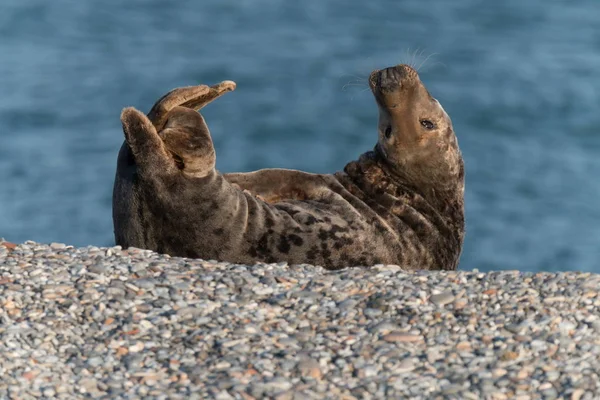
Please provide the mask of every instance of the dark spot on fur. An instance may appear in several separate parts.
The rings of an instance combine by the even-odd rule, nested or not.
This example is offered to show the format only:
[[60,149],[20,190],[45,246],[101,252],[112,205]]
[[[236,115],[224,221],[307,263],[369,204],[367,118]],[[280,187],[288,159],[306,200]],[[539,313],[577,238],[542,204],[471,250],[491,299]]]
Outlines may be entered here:
[[299,210],[294,208],[291,208],[287,210],[288,214],[293,217],[294,215],[299,213],[300,212]]
[[256,250],[255,252],[257,257],[265,257],[271,255],[271,253],[268,247],[268,234],[264,233],[258,241],[256,245]]
[[331,252],[327,243],[323,242],[321,244],[321,254],[323,258],[326,263],[328,262],[331,255]]
[[274,226],[274,222],[272,218],[271,217],[267,217],[265,220],[265,226],[268,228],[272,228]]
[[318,236],[320,240],[324,241],[328,239],[332,239],[336,241],[340,238],[335,234],[339,232],[342,233],[349,231],[350,230],[346,227],[342,227],[338,225],[333,225],[327,230],[320,228]]
[[292,217],[300,212],[302,210],[300,210],[296,207],[295,207],[291,205],[281,204],[277,206],[280,210],[284,211],[289,215]]
[[249,254],[253,257],[257,257],[258,255],[256,247],[252,246],[249,249]]
[[384,233],[386,230],[386,229],[382,224],[376,223],[377,224],[373,224],[378,232],[380,233]]
[[324,229],[321,228],[319,231],[318,237],[319,239],[324,241],[325,240],[328,238],[328,232]]
[[218,229],[214,229],[213,232],[215,235],[219,235],[219,236],[223,234],[224,233],[224,229],[222,228],[216,228]]
[[339,232],[347,232],[349,228],[345,228],[338,225],[332,225],[329,232],[330,233],[330,237],[335,237],[335,234]]
[[280,252],[287,254],[289,251],[291,246],[287,238],[283,235],[281,235],[280,238],[277,248]]
[[332,254],[328,247],[327,243],[321,243],[321,254],[323,258],[323,260],[326,264],[330,264],[331,263],[331,259],[330,258]]
[[338,250],[342,248],[343,246],[342,242],[340,241],[336,241],[333,246],[334,248],[334,249]]
[[291,234],[286,238],[290,241],[296,246],[302,246],[304,242],[302,238],[299,236],[295,234]]
[[306,252],[307,259],[311,261],[316,259],[316,256],[318,251],[318,247],[315,245],[313,246],[311,246],[311,247],[307,253]]
[[328,244],[326,242],[322,242],[321,241],[320,246],[322,249],[326,249],[328,248]]
[[317,220],[314,216],[310,215],[309,214],[306,218],[305,223],[307,225],[312,225],[317,222]]

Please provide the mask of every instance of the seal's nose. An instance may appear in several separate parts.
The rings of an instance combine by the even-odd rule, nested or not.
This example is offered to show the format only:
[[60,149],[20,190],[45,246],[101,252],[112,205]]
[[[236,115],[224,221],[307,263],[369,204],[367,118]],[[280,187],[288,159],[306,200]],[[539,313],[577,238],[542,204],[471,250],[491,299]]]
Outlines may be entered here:
[[403,65],[397,65],[399,66],[395,66],[387,68],[382,71],[382,79],[384,80],[388,79],[398,81],[398,82],[402,80],[406,75],[406,70]]
[[376,70],[372,72],[369,78],[369,83],[372,90],[376,92],[391,92],[397,90],[402,87],[409,86],[418,81],[418,73],[410,66],[405,64],[401,64],[380,70]]
[[379,72],[378,83],[379,88],[384,91],[390,91],[398,89],[401,85],[403,80],[407,77],[407,66],[403,65],[396,65],[398,66],[389,67],[384,69]]

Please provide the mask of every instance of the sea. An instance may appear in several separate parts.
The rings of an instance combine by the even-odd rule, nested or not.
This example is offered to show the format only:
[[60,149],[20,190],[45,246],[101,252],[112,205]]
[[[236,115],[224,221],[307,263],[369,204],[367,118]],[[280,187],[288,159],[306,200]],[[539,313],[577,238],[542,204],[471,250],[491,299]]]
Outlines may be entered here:
[[131,105],[146,112],[161,95],[176,87],[234,80],[238,88],[203,109],[217,151],[217,168],[223,172],[246,171],[270,167],[289,168],[321,173],[340,171],[347,162],[373,147],[377,136],[377,108],[365,81],[372,70],[406,62],[417,66],[423,82],[451,116],[466,165],[466,235],[460,266],[462,270],[581,271],[600,272],[600,0],[561,1],[399,0],[352,0],[182,0],[175,2],[152,0],[2,0],[0,7],[0,236],[10,241],[60,242],[78,246],[114,246],[111,201],[117,154],[124,139],[119,119],[122,108]]

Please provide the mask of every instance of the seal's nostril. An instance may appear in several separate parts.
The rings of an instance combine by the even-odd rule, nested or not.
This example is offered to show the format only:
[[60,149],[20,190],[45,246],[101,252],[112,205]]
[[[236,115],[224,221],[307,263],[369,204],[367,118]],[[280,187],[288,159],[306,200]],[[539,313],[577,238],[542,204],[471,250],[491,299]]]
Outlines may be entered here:
[[401,85],[402,75],[396,67],[391,67],[384,69],[380,72],[378,86],[381,90],[385,91],[389,91],[398,89]]
[[407,72],[406,68],[402,65],[397,65],[399,66],[393,67],[395,76],[399,81],[405,78],[407,74]]
[[382,71],[380,75],[380,80],[383,81],[387,80],[388,78],[388,70],[387,68],[383,70]]

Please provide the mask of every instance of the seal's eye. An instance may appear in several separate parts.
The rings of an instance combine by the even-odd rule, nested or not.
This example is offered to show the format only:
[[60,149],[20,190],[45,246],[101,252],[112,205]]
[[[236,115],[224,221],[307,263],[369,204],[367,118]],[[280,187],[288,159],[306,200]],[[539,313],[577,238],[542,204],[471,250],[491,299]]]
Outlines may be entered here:
[[385,131],[384,134],[387,139],[389,139],[391,136],[392,130],[391,126],[388,126]]
[[429,130],[431,130],[435,128],[435,124],[432,122],[428,120],[421,120],[420,122],[423,127]]

